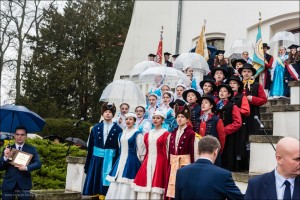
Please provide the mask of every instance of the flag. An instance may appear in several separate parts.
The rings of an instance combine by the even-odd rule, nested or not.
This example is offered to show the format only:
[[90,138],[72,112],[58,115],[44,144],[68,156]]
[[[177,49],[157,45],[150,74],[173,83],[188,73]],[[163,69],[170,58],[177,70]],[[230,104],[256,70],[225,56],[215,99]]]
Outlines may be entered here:
[[256,40],[254,51],[253,60],[253,66],[256,70],[257,71],[255,75],[253,76],[255,77],[259,76],[260,73],[264,71],[265,68],[263,46],[261,32],[261,28],[259,23],[258,27],[258,31],[257,35]]
[[200,33],[196,49],[195,51],[196,53],[202,55],[207,61],[209,58],[207,46],[205,34],[205,26],[206,22],[204,22],[204,26],[203,24],[202,29]]
[[159,43],[156,55],[156,62],[160,64],[162,64],[163,60],[163,35],[162,37],[163,30],[161,30],[160,40]]

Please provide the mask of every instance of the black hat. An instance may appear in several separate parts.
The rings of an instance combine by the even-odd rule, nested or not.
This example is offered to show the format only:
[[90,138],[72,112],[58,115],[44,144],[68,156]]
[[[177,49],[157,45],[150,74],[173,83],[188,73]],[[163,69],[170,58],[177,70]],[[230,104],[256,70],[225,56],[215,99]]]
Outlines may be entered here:
[[227,88],[228,92],[231,94],[229,98],[227,99],[231,99],[234,95],[234,93],[231,87],[229,86],[231,85],[226,84],[222,84],[218,86],[218,91],[220,91],[220,89],[224,87]]
[[211,105],[213,105],[212,112],[213,110],[213,113],[216,108],[216,102],[214,100],[214,96],[212,95],[208,95],[201,97],[199,101],[200,107],[201,105],[203,100],[206,99],[210,101]]
[[176,99],[175,101],[169,103],[169,106],[173,109],[174,109],[174,105],[177,104],[179,106],[183,106],[187,103],[186,102],[180,99]]
[[299,45],[292,44],[292,45],[287,48],[290,49],[298,49],[296,48],[300,47]]
[[172,55],[168,52],[164,52],[164,55]]
[[235,70],[236,68],[236,66],[237,62],[241,62],[243,64],[248,63],[243,59],[236,59],[232,60],[231,64],[232,62],[232,66]]
[[223,71],[225,78],[228,76],[228,67],[225,65],[223,65],[219,67],[215,67],[211,72],[211,77],[214,77],[216,71],[220,70]]
[[203,87],[206,82],[208,82],[212,84],[213,90],[212,92],[216,90],[217,89],[215,83],[215,82],[210,76],[206,75],[202,78],[204,79],[199,83],[201,89],[203,90]]
[[216,55],[223,54],[226,52],[223,50],[217,50],[216,53]]
[[176,54],[171,56],[174,58],[176,58],[181,54]]
[[238,82],[239,85],[238,92],[242,92],[243,88],[243,83],[240,78],[240,77],[236,75],[232,75],[227,81],[226,83],[229,84],[231,80],[233,80],[237,82]]
[[156,57],[156,55],[151,53],[147,56],[150,57]]
[[185,91],[184,91],[182,95],[182,96],[185,101],[187,101],[187,95],[190,91],[191,92],[195,94],[197,98],[197,102],[198,102],[201,96],[199,92],[193,89],[189,89]]
[[256,73],[256,69],[253,67],[254,66],[248,63],[245,63],[242,68],[241,68],[237,71],[239,71],[239,74],[241,74],[243,69],[251,69],[253,74],[251,75],[255,75]]
[[106,110],[110,110],[112,112],[113,116],[114,116],[116,112],[116,108],[113,102],[113,104],[108,104],[108,102],[106,102],[102,105],[101,110],[101,115],[103,115],[103,114]]
[[267,43],[263,43],[263,48],[267,47],[265,48],[269,49],[270,49],[270,48]]
[[176,103],[174,107],[175,117],[176,117],[180,114],[184,115],[187,119],[189,119],[191,115],[191,112],[187,104],[182,105],[184,106],[180,106],[177,104]]

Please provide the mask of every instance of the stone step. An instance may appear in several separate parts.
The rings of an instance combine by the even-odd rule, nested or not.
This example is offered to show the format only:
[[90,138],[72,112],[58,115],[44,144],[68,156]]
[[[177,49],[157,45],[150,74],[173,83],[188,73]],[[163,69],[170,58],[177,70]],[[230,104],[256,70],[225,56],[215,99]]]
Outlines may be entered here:
[[81,199],[81,193],[63,189],[58,189],[56,190],[31,190],[31,200],[77,200]]
[[241,191],[244,195],[247,189],[249,179],[250,179],[257,175],[255,174],[249,174],[249,172],[232,172],[232,177],[235,182],[237,186]]
[[300,111],[300,104],[295,104],[297,105],[280,105],[268,106],[264,106],[260,107],[260,112],[262,113],[266,113],[281,112],[296,111]]
[[267,120],[273,120],[273,113],[261,113],[260,116],[260,118],[262,121]]
[[268,99],[268,102],[263,106],[267,106],[282,105],[289,105],[290,103],[290,99],[288,98],[283,98],[279,99]]
[[277,165],[275,155],[275,151],[270,143],[269,143],[268,137],[275,148],[278,141],[282,138],[284,137],[280,136],[269,136],[267,137],[263,135],[252,135],[249,137],[250,145],[250,158],[249,173],[252,174],[260,174],[272,171],[276,166]]
[[256,135],[265,135],[265,132],[263,131],[266,131],[267,135],[273,135],[273,129],[264,128],[266,129],[264,129],[260,128],[259,132],[260,133]]

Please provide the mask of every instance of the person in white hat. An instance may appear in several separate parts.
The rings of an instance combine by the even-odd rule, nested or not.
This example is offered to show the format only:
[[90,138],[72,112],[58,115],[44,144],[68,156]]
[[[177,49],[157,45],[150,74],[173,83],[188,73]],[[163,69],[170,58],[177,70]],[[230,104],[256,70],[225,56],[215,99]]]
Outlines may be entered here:
[[159,108],[165,115],[166,116],[164,122],[162,126],[167,130],[167,131],[172,132],[174,128],[174,125],[172,124],[176,123],[175,116],[175,114],[173,110],[169,105],[169,103],[174,101],[174,97],[172,91],[166,91],[162,96],[162,103],[160,107]]
[[147,105],[146,110],[145,118],[148,118],[152,123],[152,118],[153,114],[157,109],[158,111],[158,107],[157,103],[159,100],[159,98],[157,94],[153,93],[148,95],[148,100],[149,104]]
[[144,139],[145,144],[146,148],[146,155],[141,167],[138,172],[133,182],[132,186],[137,193],[137,199],[163,199],[164,195],[167,178],[168,161],[167,142],[168,137],[170,133],[165,129],[162,128],[162,125],[165,118],[165,114],[161,111],[158,110],[153,113],[153,120],[154,128],[150,132],[145,134]]
[[121,152],[118,159],[106,179],[111,182],[105,199],[136,199],[136,193],[131,187],[131,183],[133,182],[134,178],[140,167],[145,154],[144,138],[142,133],[136,129],[134,125],[136,121],[137,117],[135,113],[129,113],[125,114],[126,127],[119,138]]

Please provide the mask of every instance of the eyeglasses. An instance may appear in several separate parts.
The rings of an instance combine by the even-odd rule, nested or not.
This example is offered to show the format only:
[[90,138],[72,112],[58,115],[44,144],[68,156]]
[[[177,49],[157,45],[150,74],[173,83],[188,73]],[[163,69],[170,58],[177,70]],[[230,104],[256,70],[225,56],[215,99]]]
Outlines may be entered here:
[[136,110],[136,112],[145,112],[142,110]]
[[25,134],[14,134],[15,136],[19,136],[23,137],[27,135]]

